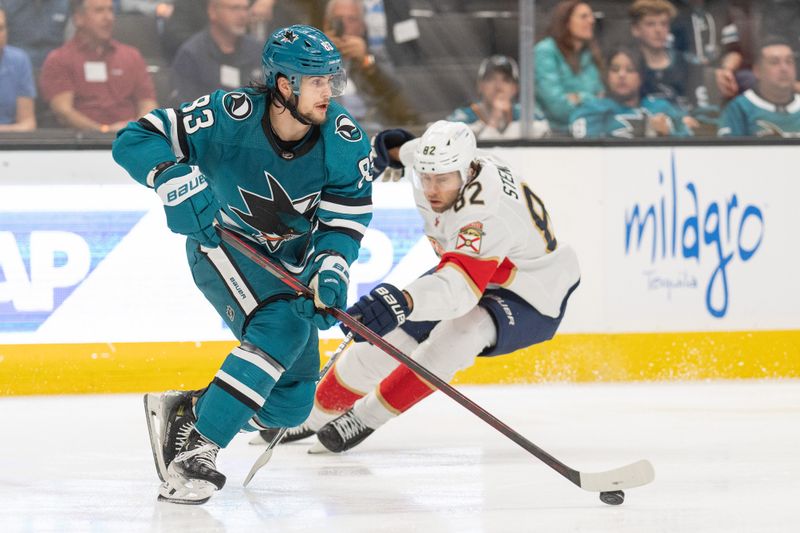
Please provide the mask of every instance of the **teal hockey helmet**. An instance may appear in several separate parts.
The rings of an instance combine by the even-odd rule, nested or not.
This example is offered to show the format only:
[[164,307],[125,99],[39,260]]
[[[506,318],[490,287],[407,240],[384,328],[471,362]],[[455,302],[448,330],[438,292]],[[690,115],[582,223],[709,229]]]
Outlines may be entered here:
[[291,82],[294,94],[299,95],[302,76],[317,76],[328,77],[333,97],[343,94],[346,83],[346,76],[339,51],[319,29],[306,25],[294,25],[275,31],[266,42],[262,55],[262,61],[265,77],[265,84],[272,89],[276,87],[278,74],[284,75]]

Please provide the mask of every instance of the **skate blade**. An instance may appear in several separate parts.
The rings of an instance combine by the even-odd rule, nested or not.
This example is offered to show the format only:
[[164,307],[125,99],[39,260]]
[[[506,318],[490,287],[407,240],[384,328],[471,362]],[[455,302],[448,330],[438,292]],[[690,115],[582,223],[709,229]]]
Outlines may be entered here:
[[217,488],[213,483],[201,480],[192,480],[177,476],[169,476],[167,480],[159,486],[159,490],[158,501],[177,504],[190,505],[199,505],[208,501]]
[[162,445],[161,409],[160,394],[152,393],[147,393],[143,398],[146,415],[147,424],[153,458],[159,479],[164,483],[166,480],[167,467],[164,463]]
[[327,448],[317,439],[307,451],[308,454],[318,454],[333,453]]

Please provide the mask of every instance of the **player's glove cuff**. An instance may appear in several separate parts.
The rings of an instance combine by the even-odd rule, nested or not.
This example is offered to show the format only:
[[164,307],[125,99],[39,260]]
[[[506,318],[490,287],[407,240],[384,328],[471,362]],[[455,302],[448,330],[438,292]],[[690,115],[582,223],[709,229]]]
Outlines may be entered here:
[[404,165],[398,160],[391,159],[389,155],[389,150],[401,146],[408,141],[414,139],[413,135],[407,131],[399,128],[385,130],[377,134],[372,140],[373,157],[372,168],[373,179],[380,177],[385,181],[398,181],[403,175]]
[[175,206],[204,191],[208,185],[204,175],[196,167],[192,167],[186,164],[176,164],[169,167],[155,178],[154,185],[155,190],[165,206]]

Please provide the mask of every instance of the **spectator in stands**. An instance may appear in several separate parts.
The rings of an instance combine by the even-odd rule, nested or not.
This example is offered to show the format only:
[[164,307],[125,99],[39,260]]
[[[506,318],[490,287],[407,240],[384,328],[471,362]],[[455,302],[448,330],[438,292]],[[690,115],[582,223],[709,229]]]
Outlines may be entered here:
[[570,120],[570,128],[572,135],[576,138],[614,137],[627,139],[649,137],[687,136],[692,134],[687,127],[685,113],[665,99],[650,97],[642,97],[644,61],[638,49],[619,48],[611,51],[607,57],[608,63],[608,71],[606,78],[608,97],[593,100],[580,105],[572,114]]
[[779,37],[766,37],[758,48],[753,71],[757,81],[755,88],[746,91],[731,101],[725,109],[720,120],[719,136],[739,136],[800,138],[800,95],[796,90],[797,76],[794,53],[787,40]]
[[673,0],[679,12],[672,22],[673,45],[676,50],[683,55],[688,63],[698,65],[715,65],[721,56],[721,30],[724,24],[720,24],[724,17],[725,6],[710,6],[706,0]]
[[[520,104],[516,102],[519,90],[519,73],[516,61],[512,58],[502,55],[494,55],[483,60],[479,68],[477,87],[480,100],[467,106],[456,109],[446,120],[468,123],[478,139],[492,140],[501,139],[515,139],[521,137],[520,122]],[[540,114],[534,122],[534,137],[542,137],[549,133],[549,126],[544,116]]]
[[[755,86],[756,80],[752,71],[755,55],[761,39],[766,36],[774,36],[784,38],[795,50],[800,44],[800,0],[768,0],[757,2],[742,0],[733,0],[728,10],[728,24],[723,30],[724,55],[717,75],[725,78],[725,82],[740,93]],[[796,57],[795,63],[797,68],[800,57]],[[795,89],[800,92],[800,81]]]
[[692,103],[698,107],[713,109],[736,95],[739,89],[733,73],[736,68],[732,56],[724,53],[724,46],[732,37],[727,33],[731,28],[723,23],[729,18],[728,7],[728,0],[672,0],[677,4],[678,14],[672,23],[673,46],[677,52],[683,56],[688,65],[687,93],[691,96]]
[[631,23],[631,32],[644,58],[645,66],[642,88],[642,94],[665,99],[681,107],[686,107],[685,91],[687,78],[687,70],[685,61],[682,56],[669,47],[670,23],[678,12],[668,0],[635,0],[628,10]]
[[[172,61],[180,47],[189,39],[209,25],[208,10],[210,0],[174,0],[174,9],[172,15],[166,19],[161,41],[165,56],[168,61]],[[263,22],[271,20],[275,0],[249,0],[250,7],[248,22]]]
[[402,93],[400,84],[394,75],[392,65],[385,51],[373,51],[368,48],[363,4],[361,0],[329,0],[326,6],[323,28],[327,36],[340,52],[345,63],[348,79],[346,92],[338,99],[353,115],[365,129],[376,130],[388,125],[394,126],[419,123],[418,117]]
[[535,90],[537,102],[544,112],[553,130],[566,132],[570,113],[580,105],[602,96],[603,88],[601,73],[603,69],[603,59],[594,35],[595,19],[591,8],[588,3],[577,0],[562,0],[554,8],[547,37],[538,43],[534,49],[535,61]]
[[247,85],[249,81],[262,77],[261,57],[263,44],[246,33],[249,13],[248,0],[209,0],[207,10],[209,24],[207,28],[191,37],[179,50],[172,64],[172,82],[173,90],[171,96],[174,104],[190,101],[219,89],[231,89]]
[[69,0],[0,0],[0,7],[4,7],[8,26],[8,43],[25,51],[35,69],[39,69],[50,52],[64,43],[65,30],[69,16]]
[[41,72],[40,85],[44,97],[57,117],[64,125],[78,129],[105,132],[116,131],[130,121],[142,116],[157,106],[154,87],[143,59],[136,49],[113,40],[114,17],[112,0],[71,0],[72,17],[76,32],[73,39],[51,53],[46,60]]
[[36,129],[36,123],[34,110],[35,86],[30,60],[22,49],[7,45],[7,21],[4,9],[0,5],[0,132],[17,131],[30,131]]

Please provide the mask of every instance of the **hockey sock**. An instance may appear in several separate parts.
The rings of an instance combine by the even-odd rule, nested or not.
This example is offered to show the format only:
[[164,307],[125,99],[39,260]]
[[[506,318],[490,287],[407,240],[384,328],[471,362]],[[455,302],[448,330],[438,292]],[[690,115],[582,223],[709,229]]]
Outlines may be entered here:
[[431,394],[435,389],[427,382],[423,380],[405,366],[399,366],[379,384],[377,388],[354,406],[354,412],[367,426],[374,429],[379,427],[392,418],[407,410],[412,406]]
[[245,342],[230,353],[217,373],[207,391],[200,399],[195,409],[198,417],[196,428],[201,434],[220,446],[225,447],[239,431],[265,403],[267,397],[284,370],[283,366],[267,354],[249,343]]
[[315,396],[314,407],[307,421],[308,426],[315,431],[332,419],[336,415],[340,414],[349,409],[359,399],[365,396],[364,392],[357,391],[346,385],[338,374],[336,364],[318,384]]

